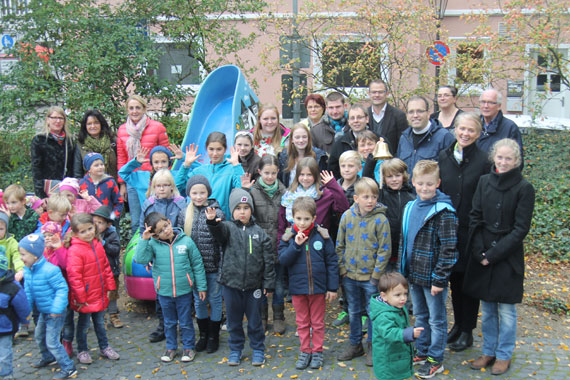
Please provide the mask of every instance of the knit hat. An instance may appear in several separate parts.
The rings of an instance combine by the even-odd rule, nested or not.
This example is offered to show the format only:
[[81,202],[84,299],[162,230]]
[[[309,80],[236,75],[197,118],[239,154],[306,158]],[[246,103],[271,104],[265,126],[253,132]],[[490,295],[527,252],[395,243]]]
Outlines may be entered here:
[[37,257],[42,257],[44,249],[44,239],[42,235],[38,234],[31,234],[24,237],[18,244],[19,248],[24,249],[32,254]]
[[9,264],[8,259],[5,252],[6,250],[5,246],[0,246],[0,278],[4,277],[9,268]]
[[59,191],[61,192],[66,190],[71,192],[75,195],[79,195],[78,194],[80,190],[79,182],[76,178],[66,177],[60,182],[59,187]]
[[44,234],[48,233],[54,235],[61,235],[62,230],[61,226],[57,223],[52,221],[47,221],[40,229],[41,233]]
[[105,206],[102,206],[98,208],[90,215],[100,217],[104,219],[108,222],[112,222],[113,221],[112,214],[113,216],[112,211],[109,207]]
[[8,228],[9,220],[9,216],[3,212],[0,212],[0,221],[5,223],[6,230]]
[[86,171],[89,171],[91,166],[96,160],[100,160],[104,163],[106,162],[105,161],[102,155],[98,153],[94,152],[93,152],[86,154],[83,160],[83,165]]
[[167,148],[163,146],[159,145],[156,145],[150,152],[149,157],[149,159],[152,164],[152,156],[157,152],[161,152],[165,153],[168,157],[169,161],[172,157],[172,152]]
[[229,204],[232,215],[234,210],[240,203],[245,203],[249,205],[253,214],[254,208],[251,196],[248,192],[240,188],[236,188],[232,190],[229,199]]
[[186,187],[186,194],[189,196],[191,188],[195,185],[200,184],[204,185],[206,188],[208,193],[208,197],[212,194],[212,190],[210,184],[208,180],[205,176],[201,175],[194,175],[188,179]]

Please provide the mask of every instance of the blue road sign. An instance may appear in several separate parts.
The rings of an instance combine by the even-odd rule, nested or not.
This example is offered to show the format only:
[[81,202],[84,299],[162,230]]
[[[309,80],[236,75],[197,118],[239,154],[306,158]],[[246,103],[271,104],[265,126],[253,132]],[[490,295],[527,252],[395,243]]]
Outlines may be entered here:
[[7,48],[7,49],[11,48],[14,44],[14,42],[13,38],[9,35],[3,35],[2,38],[2,44],[3,48]]

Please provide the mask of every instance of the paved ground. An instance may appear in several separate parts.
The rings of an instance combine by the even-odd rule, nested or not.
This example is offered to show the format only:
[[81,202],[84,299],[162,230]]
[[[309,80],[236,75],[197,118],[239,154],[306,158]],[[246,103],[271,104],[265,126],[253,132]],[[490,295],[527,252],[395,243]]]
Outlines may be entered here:
[[[158,360],[165,348],[164,342],[150,344],[147,339],[148,332],[154,328],[155,320],[135,312],[123,312],[121,316],[126,325],[123,329],[109,329],[108,334],[111,345],[121,354],[121,360],[114,362],[104,359],[98,359],[98,349],[92,349],[93,365],[78,365],[79,373],[78,379],[154,379],[158,378],[175,379],[295,379],[375,379],[373,371],[364,365],[364,357],[358,358],[344,365],[335,360],[336,355],[343,350],[348,343],[348,327],[340,329],[330,327],[331,320],[327,320],[327,334],[325,344],[325,365],[321,370],[307,371],[298,371],[294,369],[298,346],[298,338],[294,336],[294,315],[288,312],[288,332],[283,336],[267,335],[266,342],[267,363],[259,369],[251,366],[251,351],[247,345],[244,354],[246,358],[239,367],[229,367],[225,362],[225,358],[228,354],[227,333],[222,331],[220,350],[214,354],[199,353],[193,363],[173,362],[166,364]],[[502,379],[570,379],[570,354],[568,350],[569,340],[566,330],[546,339],[527,337],[518,341],[512,368]],[[15,378],[30,379],[51,379],[56,368],[35,370],[29,364],[38,359],[38,350],[32,338],[25,339],[19,338],[14,348]],[[447,371],[438,377],[444,379],[491,379],[490,372],[473,371],[468,366],[468,361],[477,357],[480,351],[481,337],[476,335],[474,348],[461,353],[446,352],[445,365]],[[89,334],[90,347],[96,347],[96,341],[92,329]]]

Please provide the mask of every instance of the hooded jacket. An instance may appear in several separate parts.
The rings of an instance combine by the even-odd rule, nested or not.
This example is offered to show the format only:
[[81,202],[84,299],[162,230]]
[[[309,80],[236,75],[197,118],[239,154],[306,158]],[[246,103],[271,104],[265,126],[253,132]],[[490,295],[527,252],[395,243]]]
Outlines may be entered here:
[[144,201],[141,211],[140,226],[141,235],[144,230],[144,220],[146,216],[152,212],[158,212],[167,217],[171,222],[173,227],[182,228],[184,227],[185,217],[185,213],[187,205],[183,196],[176,196],[172,198],[165,198],[159,199],[154,196],[152,196]]
[[397,261],[400,235],[402,226],[402,214],[407,203],[415,199],[412,189],[408,183],[403,183],[401,190],[393,190],[385,184],[380,191],[379,198],[379,202],[385,205],[387,208],[386,214],[390,224],[392,251],[390,260]]
[[278,250],[277,229],[274,227],[278,224],[281,199],[287,188],[279,181],[278,184],[278,189],[271,198],[263,189],[258,180],[256,181],[250,190],[254,206],[254,213],[257,224],[262,227],[265,232],[269,235],[272,247],[272,252],[277,260]]
[[113,177],[109,176],[105,177],[96,185],[89,174],[87,174],[80,180],[79,184],[82,191],[86,190],[89,194],[95,198],[104,206],[111,208],[115,219],[120,218],[123,208],[123,200],[120,195],[119,188]]
[[0,239],[0,250],[4,250],[4,252],[8,260],[8,268],[14,270],[14,272],[18,272],[23,270],[24,264],[21,259],[18,248],[18,243],[11,233],[6,232],[6,236],[2,239]]
[[2,278],[0,278],[0,336],[13,335],[18,331],[19,324],[25,324],[29,315],[31,310],[27,300],[25,291],[18,282],[14,280],[14,274],[12,271],[8,270]]
[[35,305],[40,313],[49,314],[63,314],[68,304],[68,286],[59,268],[49,262],[42,256],[29,268],[25,266],[24,273],[24,285],[27,298],[31,309]]

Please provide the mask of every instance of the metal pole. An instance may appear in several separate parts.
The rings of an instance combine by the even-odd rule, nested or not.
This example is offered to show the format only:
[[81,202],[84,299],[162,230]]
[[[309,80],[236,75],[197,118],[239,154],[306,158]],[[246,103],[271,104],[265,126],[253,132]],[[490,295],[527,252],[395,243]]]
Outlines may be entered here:
[[[440,83],[440,65],[436,65],[435,68],[435,86],[434,107],[434,112],[438,112],[439,111],[439,107],[437,101],[437,94]],[[436,25],[436,40],[440,40],[440,20],[438,17]]]
[[[300,95],[300,65],[299,42],[299,36],[297,27],[298,5],[298,0],[293,0],[293,25],[292,54],[293,63],[292,80],[291,97],[293,100],[293,106],[292,111],[294,124],[300,121],[301,110]],[[299,94],[295,92],[299,90]]]

